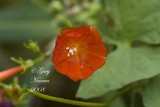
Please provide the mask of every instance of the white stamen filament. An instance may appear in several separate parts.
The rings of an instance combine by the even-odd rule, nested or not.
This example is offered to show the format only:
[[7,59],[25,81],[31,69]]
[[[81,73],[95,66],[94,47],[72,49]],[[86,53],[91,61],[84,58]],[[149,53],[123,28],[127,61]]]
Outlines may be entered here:
[[70,54],[74,53],[73,49],[69,49],[69,53],[72,53]]
[[68,51],[67,57],[70,57],[71,55],[75,55],[74,54],[77,50],[77,48],[75,46],[74,48],[66,47],[66,48]]
[[66,47],[67,51],[69,48],[70,47]]
[[68,52],[67,56],[70,57],[70,54]]

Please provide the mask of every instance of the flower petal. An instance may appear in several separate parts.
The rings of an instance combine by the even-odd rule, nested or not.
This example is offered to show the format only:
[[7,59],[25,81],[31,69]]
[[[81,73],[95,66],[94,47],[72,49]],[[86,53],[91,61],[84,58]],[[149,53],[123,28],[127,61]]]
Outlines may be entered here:
[[80,69],[80,64],[79,57],[75,55],[72,56],[65,60],[59,63],[54,66],[56,70],[63,74],[63,75],[67,75],[68,77],[74,81],[77,81],[81,79],[82,77]]
[[80,58],[80,66],[82,77],[82,79],[87,79],[90,75],[94,73],[95,71],[92,67],[88,66],[88,63],[81,58],[81,55]]
[[62,39],[58,36],[56,41],[56,45],[54,51],[53,52],[53,56],[52,60],[54,63],[55,64],[56,64],[66,59],[67,58],[69,57],[67,57],[68,51],[67,49],[66,51],[66,47],[67,47]]
[[[83,54],[81,51],[80,57],[81,55],[80,59],[81,57],[81,62],[82,64],[84,60],[85,64],[88,64],[86,65],[94,70],[96,70],[100,68],[100,67],[104,65],[105,61],[105,57],[99,55],[94,53],[93,52],[86,49],[84,49]],[[83,66],[85,65],[80,65]]]
[[67,28],[63,29],[60,33],[60,35],[62,35],[64,37],[77,37],[77,38],[81,36],[85,33],[89,31],[90,30],[90,26],[89,25],[86,25],[78,27]]
[[103,57],[105,57],[107,54],[107,50],[105,46],[102,42],[98,42],[100,43],[96,43],[83,45],[80,47],[86,49],[94,53]]
[[60,36],[66,40],[66,41],[70,43],[74,43],[78,41],[77,40],[83,36],[84,35],[86,35],[84,34],[90,31],[90,26],[88,25],[84,25],[84,26],[73,28],[67,28],[62,30],[60,34]]
[[88,44],[93,43],[91,44],[96,43],[102,41],[102,40],[99,34],[95,28],[90,28],[90,31],[84,34],[83,37],[80,38],[78,42],[81,44]]

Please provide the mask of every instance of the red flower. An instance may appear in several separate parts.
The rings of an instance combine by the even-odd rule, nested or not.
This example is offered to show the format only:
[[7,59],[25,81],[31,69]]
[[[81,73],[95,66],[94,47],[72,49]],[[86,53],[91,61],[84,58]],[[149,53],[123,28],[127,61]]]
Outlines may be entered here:
[[57,37],[55,49],[53,51],[53,56],[52,60],[55,65],[54,67],[55,69],[56,70],[62,74],[67,76],[74,81],[77,81],[81,79],[86,79],[92,74],[99,68],[104,65],[105,61],[105,57],[107,54],[107,50],[101,38],[96,29],[89,26],[90,25],[85,25],[83,26],[78,27],[74,28],[69,28],[63,29]]

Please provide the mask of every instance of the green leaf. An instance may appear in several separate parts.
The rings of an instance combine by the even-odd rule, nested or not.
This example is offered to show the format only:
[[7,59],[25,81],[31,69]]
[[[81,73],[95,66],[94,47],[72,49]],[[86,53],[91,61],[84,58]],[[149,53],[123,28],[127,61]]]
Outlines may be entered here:
[[[116,99],[114,102],[113,101],[109,107],[117,107],[118,104],[118,107],[127,107],[125,103],[122,98],[120,98]],[[107,105],[106,107],[108,107]]]
[[132,41],[136,39],[137,40],[143,41],[146,42],[153,44],[159,44],[160,42],[160,28],[159,30],[160,24],[160,4],[160,0],[120,0],[108,0],[107,2],[108,8],[110,11],[112,15],[116,25],[115,26],[117,27],[115,27],[120,35],[118,39],[128,40]]
[[80,97],[86,99],[101,96],[112,90],[115,90],[121,88],[126,85],[139,80],[143,79],[150,78],[160,73],[160,47],[158,46],[156,47],[142,46],[134,48],[130,46],[131,43],[138,40],[153,44],[159,44],[160,42],[160,29],[159,31],[160,20],[159,15],[160,17],[160,1],[158,0],[140,0],[142,1],[136,0],[108,0],[107,3],[108,7],[106,8],[109,9],[112,15],[115,22],[115,28],[117,32],[118,30],[117,36],[112,37],[112,43],[118,46],[118,47],[115,51],[110,53],[107,58],[106,61],[107,63],[100,69],[93,74],[90,78],[86,80],[81,82],[80,87],[77,93],[77,97]]
[[152,77],[160,73],[160,51],[160,47],[154,48],[150,47],[146,47],[132,48],[127,45],[121,44],[119,44],[119,46],[117,50],[108,55],[107,59],[106,60],[106,64],[92,75],[91,77],[84,81],[82,81],[79,89],[77,95],[77,97],[80,97],[86,99],[103,95],[112,90],[118,89],[126,85],[135,81],[143,79]]
[[143,94],[143,100],[145,107],[160,107],[160,75],[154,78],[153,79],[146,88]]

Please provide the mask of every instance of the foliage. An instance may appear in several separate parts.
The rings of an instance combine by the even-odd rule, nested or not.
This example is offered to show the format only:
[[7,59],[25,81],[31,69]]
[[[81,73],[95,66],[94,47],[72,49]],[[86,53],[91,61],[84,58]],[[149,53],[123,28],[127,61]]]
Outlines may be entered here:
[[[160,38],[158,29],[159,25],[159,21],[160,21],[158,17],[160,16],[159,11],[159,4],[160,4],[159,0],[150,0],[146,1],[142,0],[143,1],[133,0],[125,0],[121,1],[117,0],[112,1],[108,0],[107,5],[112,15],[115,22],[115,27],[114,27],[118,33],[116,37],[112,37],[112,38],[117,46],[116,50],[115,50],[109,54],[106,60],[107,64],[98,71],[91,77],[87,80],[82,82],[79,90],[77,96],[80,97],[87,98],[96,97],[102,95],[103,95],[109,91],[113,90],[118,89],[126,85],[135,81],[152,77],[160,73],[159,69],[160,59],[160,50],[159,46],[152,45],[155,44],[159,44],[160,42],[159,40]],[[134,42],[138,42],[137,41],[141,43],[140,45],[134,46]],[[113,35],[108,35],[111,36]]]
[[160,85],[159,86],[160,82],[159,84],[160,78],[159,74],[158,76],[157,76],[151,80],[151,81],[147,87],[146,85],[146,88],[143,94],[143,99],[145,107],[158,107],[160,104],[159,100],[160,98],[160,93],[159,89]]
[[[78,26],[87,24],[97,28],[105,43],[108,49],[108,55],[106,59],[106,63],[103,67],[98,70],[90,77],[86,80],[81,81],[80,85],[76,94],[76,97],[81,98],[85,100],[94,98],[96,99],[100,99],[100,101],[104,101],[103,96],[106,102],[106,96],[114,91],[115,91],[116,95],[124,89],[130,85],[134,84],[138,84],[142,81],[145,81],[143,85],[131,90],[127,94],[132,95],[136,91],[140,96],[143,101],[145,107],[159,107],[160,105],[159,92],[160,94],[159,88],[160,60],[160,29],[159,31],[160,23],[160,0],[82,0],[78,1],[72,0],[23,0],[25,1],[17,0],[12,0],[16,3],[7,0],[1,4],[5,4],[2,7],[0,4],[0,46],[1,44],[0,51],[0,70],[10,67],[11,63],[9,63],[8,57],[13,56],[20,57],[18,56],[30,58],[36,56],[36,55],[28,53],[24,50],[18,45],[31,39],[37,41],[40,45],[40,47],[34,47],[38,43],[33,44],[29,47],[25,44],[26,47],[36,53],[42,48],[50,52],[53,48],[54,40],[56,36],[62,28],[73,26]],[[124,95],[123,98],[121,97],[114,102],[111,106],[115,107],[119,105],[123,107],[131,105],[127,103],[123,100],[129,98]],[[26,74],[26,78],[22,79],[22,84],[24,84],[27,79],[31,74]],[[49,63],[44,61],[45,65],[49,65]],[[141,107],[142,104],[139,106],[134,105],[137,107]],[[130,101],[131,104],[136,102]],[[134,99],[138,98],[136,96]],[[138,102],[142,103],[141,101]]]

